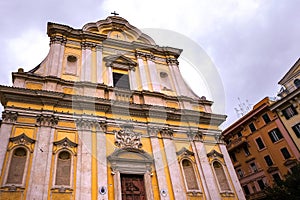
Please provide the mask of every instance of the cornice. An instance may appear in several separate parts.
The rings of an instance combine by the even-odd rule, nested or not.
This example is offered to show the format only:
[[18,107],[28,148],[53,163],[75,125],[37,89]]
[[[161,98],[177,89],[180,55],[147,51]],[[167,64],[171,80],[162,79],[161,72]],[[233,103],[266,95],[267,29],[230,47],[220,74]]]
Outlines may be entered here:
[[[84,109],[88,109],[99,110],[104,111],[109,113],[124,114],[128,114],[141,117],[148,116],[152,115],[154,109],[155,111],[155,117],[161,118],[162,117],[168,120],[183,121],[192,121],[196,123],[203,123],[213,125],[219,125],[225,121],[226,116],[217,114],[196,111],[183,109],[177,109],[168,107],[160,106],[154,106],[145,104],[123,103],[107,99],[86,96],[66,94],[58,92],[47,91],[43,90],[36,90],[21,88],[2,86],[0,86],[0,91],[1,101],[4,106],[9,101],[24,103],[25,102],[39,105],[43,105],[47,104],[52,105],[56,107],[62,107]],[[149,115],[150,111],[152,113]]]

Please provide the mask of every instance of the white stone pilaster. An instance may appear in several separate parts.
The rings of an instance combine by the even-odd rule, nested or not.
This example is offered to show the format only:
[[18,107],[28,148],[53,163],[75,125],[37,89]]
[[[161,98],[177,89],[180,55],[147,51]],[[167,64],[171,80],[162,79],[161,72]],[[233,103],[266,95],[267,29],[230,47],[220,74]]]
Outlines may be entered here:
[[62,69],[64,54],[65,47],[65,43],[62,43],[60,47],[59,57],[57,65],[58,65],[57,68],[57,77],[61,77],[62,73]]
[[37,199],[46,200],[48,197],[48,190],[50,182],[50,172],[52,156],[53,144],[54,133],[55,129],[54,127],[57,123],[57,119],[52,115],[39,115],[37,118],[37,122],[39,126],[37,131],[36,142],[33,154],[32,163],[29,182],[28,186],[27,199]]
[[112,67],[108,66],[107,69],[108,84],[108,86],[113,86],[113,80]]
[[245,197],[239,181],[239,180],[235,171],[229,155],[225,145],[223,144],[219,144],[220,149],[222,154],[227,168],[231,179],[237,195],[239,200],[243,200],[247,199]]
[[91,82],[92,80],[92,53],[91,47],[86,47],[85,57],[85,61],[83,70],[85,71],[85,78],[84,80],[88,82]]
[[0,169],[0,176],[3,168],[4,162],[4,161],[7,150],[8,145],[10,136],[11,136],[13,124],[17,119],[17,114],[16,112],[4,111],[2,117],[3,119],[2,124],[0,130]]
[[103,83],[103,75],[104,71],[103,73],[102,58],[102,48],[101,46],[97,46],[96,49],[96,61],[97,65],[96,63],[97,71],[97,83]]
[[100,127],[97,128],[96,137],[97,135],[97,167],[98,187],[98,191],[99,189],[99,188],[104,187],[106,188],[106,193],[104,194],[99,194],[98,192],[98,200],[108,200],[108,190],[107,171],[107,164],[106,149],[106,145],[105,128],[104,124],[101,124]]
[[167,162],[170,175],[173,192],[175,200],[185,200],[187,199],[183,184],[184,184],[181,174],[180,168],[179,165],[177,158],[175,145],[174,145],[173,141],[169,138],[163,138],[164,147],[166,155]]
[[55,38],[51,38],[50,52],[49,55],[48,63],[47,67],[49,71],[47,75],[53,76],[60,77],[62,68],[64,50],[64,46],[66,41],[64,38],[58,37],[53,37]]
[[78,158],[77,169],[77,174],[76,176],[78,180],[76,191],[76,199],[83,200],[90,200],[91,198],[92,175],[92,159],[91,155],[92,147],[92,133],[91,126],[92,126],[91,122],[86,120],[83,120],[79,123],[81,124],[77,123],[77,127],[79,128],[78,135],[79,133],[79,142],[78,155],[80,155],[80,158]]
[[82,47],[82,51],[81,62],[80,77],[80,81],[85,81],[85,71],[86,55],[86,49],[83,45]]
[[134,69],[130,69],[132,70],[129,70],[130,86],[131,88],[129,89],[133,90],[137,90],[138,88],[137,87],[137,83],[136,74]]
[[217,186],[211,166],[208,160],[208,159],[204,144],[201,142],[196,142],[195,140],[196,151],[197,149],[197,154],[199,157],[200,162],[202,167],[202,170],[206,173],[204,174],[208,190],[210,198],[210,199],[215,200],[221,200],[221,198],[219,190]]
[[122,200],[121,187],[121,181],[120,172],[118,171],[116,171],[113,178],[114,180],[114,199],[117,200]]
[[159,78],[157,72],[156,66],[153,60],[151,60],[151,58],[147,60],[149,70],[151,79],[151,83],[152,85],[153,91],[158,92],[160,92],[161,88]]
[[168,189],[168,187],[166,179],[166,175],[164,169],[166,163],[163,162],[162,152],[160,148],[159,142],[157,137],[150,137],[153,154],[155,165],[155,167],[157,178],[159,190],[160,191],[164,190],[167,191],[167,195],[164,197],[160,194],[161,199],[168,200],[170,199],[170,195]]
[[145,188],[147,199],[152,200],[154,199],[153,190],[151,178],[150,172],[146,172],[144,175],[144,179],[146,188]]
[[174,62],[173,59],[167,59],[167,61],[171,74],[171,80],[173,83],[173,84],[175,87],[176,92],[178,96],[182,95],[179,87],[179,82],[177,80],[176,73],[175,75],[174,68],[177,67]]
[[204,172],[201,165],[203,164],[199,161],[198,153],[194,142],[191,142],[191,147],[192,145],[193,152],[195,152],[195,158],[197,166],[198,172],[199,172],[201,181],[204,191],[205,198],[208,200],[211,200],[210,197],[205,177]]
[[138,60],[138,64],[140,75],[141,82],[142,86],[142,90],[149,90],[148,85],[146,72],[145,67],[143,61],[143,60],[139,55]]

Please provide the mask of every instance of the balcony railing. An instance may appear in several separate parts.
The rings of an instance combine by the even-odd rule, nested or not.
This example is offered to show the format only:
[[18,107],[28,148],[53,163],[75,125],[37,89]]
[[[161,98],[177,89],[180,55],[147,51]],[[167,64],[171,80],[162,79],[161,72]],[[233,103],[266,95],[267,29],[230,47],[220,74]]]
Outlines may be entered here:
[[228,151],[230,151],[238,147],[247,142],[246,138],[247,137],[244,136],[240,137],[231,141],[228,145]]

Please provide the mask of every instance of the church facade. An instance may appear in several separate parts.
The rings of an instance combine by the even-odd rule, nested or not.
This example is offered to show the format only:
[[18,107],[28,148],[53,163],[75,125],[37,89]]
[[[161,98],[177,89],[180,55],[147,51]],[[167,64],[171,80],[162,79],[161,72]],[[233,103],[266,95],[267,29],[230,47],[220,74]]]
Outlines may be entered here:
[[62,24],[48,23],[47,33],[50,39],[50,47],[49,54],[38,66],[27,72],[20,68],[17,72],[13,72],[13,86],[0,86],[1,103],[4,107],[0,132],[0,199],[25,199],[29,200],[64,199],[80,200],[95,199],[113,199],[117,200],[136,199],[174,199],[178,200],[193,199],[208,199],[212,200],[231,199],[245,199],[221,135],[220,124],[225,121],[226,116],[213,113],[211,107],[213,102],[194,94],[184,81],[180,73],[178,59],[182,50],[178,48],[158,46],[153,39],[143,33],[120,16],[110,16],[105,19],[84,25],[82,29],[76,29]]

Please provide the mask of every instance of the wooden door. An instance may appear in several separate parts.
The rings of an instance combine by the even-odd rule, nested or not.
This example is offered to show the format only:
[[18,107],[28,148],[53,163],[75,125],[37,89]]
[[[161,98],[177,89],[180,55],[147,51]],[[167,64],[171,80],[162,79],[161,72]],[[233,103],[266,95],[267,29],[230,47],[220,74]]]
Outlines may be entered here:
[[121,180],[122,200],[146,200],[145,188],[144,181],[144,176],[142,175],[123,174],[122,174],[121,175]]

